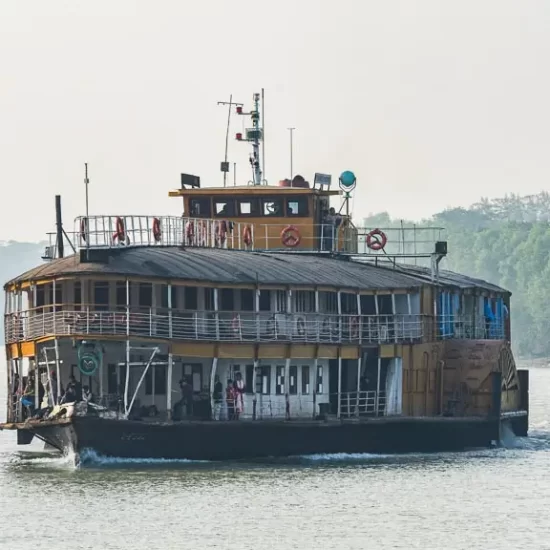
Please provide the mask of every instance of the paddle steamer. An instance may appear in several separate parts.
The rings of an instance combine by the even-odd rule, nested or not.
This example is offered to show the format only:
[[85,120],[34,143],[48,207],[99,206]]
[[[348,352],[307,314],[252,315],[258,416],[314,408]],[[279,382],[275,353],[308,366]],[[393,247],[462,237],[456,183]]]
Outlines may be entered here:
[[[252,144],[251,181],[246,185],[203,187],[199,177],[181,174],[181,187],[168,194],[183,200],[183,216],[86,215],[75,220],[74,232],[64,232],[59,197],[57,201],[57,226],[43,264],[7,282],[5,320],[8,395],[7,420],[0,428],[16,430],[20,445],[38,438],[62,451],[80,453],[85,449],[116,457],[217,460],[326,453],[399,452],[456,450],[498,444],[505,423],[518,435],[528,435],[528,371],[517,370],[510,347],[510,292],[489,283],[439,269],[448,251],[443,231],[437,228],[390,229],[361,227],[353,222],[346,207],[357,183],[352,172],[343,172],[335,186],[330,175],[316,173],[311,184],[299,176],[269,186],[265,181],[259,153],[263,137],[258,94],[249,113],[237,106],[237,114],[251,116],[252,126],[236,139]],[[60,400],[71,376],[91,390],[92,400]]]

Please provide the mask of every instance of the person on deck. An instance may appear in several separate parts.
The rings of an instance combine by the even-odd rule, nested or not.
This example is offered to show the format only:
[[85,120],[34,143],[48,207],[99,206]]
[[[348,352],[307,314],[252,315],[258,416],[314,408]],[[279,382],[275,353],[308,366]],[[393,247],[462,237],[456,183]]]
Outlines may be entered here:
[[186,416],[191,417],[193,414],[193,389],[186,376],[180,380],[180,387],[182,396],[181,403],[182,412],[185,411]]
[[213,393],[214,409],[214,420],[220,420],[221,412],[223,401],[223,386],[220,380],[218,375],[215,376],[215,381]]
[[230,378],[227,383],[226,392],[227,417],[228,420],[233,420],[235,416],[235,400],[236,394],[233,382]]
[[235,419],[238,420],[244,409],[244,401],[245,385],[244,381],[240,372],[236,372],[236,379],[234,384],[235,394]]
[[30,416],[34,416],[35,404],[35,384],[34,373],[30,373],[27,382],[23,395],[21,398],[21,403],[28,411]]
[[84,385],[82,389],[82,400],[88,403],[92,401],[93,397],[89,387],[88,385]]

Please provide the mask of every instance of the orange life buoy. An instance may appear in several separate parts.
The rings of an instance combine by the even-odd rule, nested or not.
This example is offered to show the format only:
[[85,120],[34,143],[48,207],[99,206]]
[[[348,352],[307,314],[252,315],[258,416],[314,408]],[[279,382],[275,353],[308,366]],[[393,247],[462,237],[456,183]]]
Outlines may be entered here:
[[80,226],[80,234],[82,241],[86,242],[87,241],[88,231],[88,218],[85,217],[81,219]]
[[191,220],[187,222],[186,229],[185,231],[186,235],[187,244],[193,244],[194,236],[194,224]]
[[366,237],[366,241],[367,247],[373,250],[378,251],[384,249],[387,242],[387,237],[385,233],[380,230],[381,229],[376,228],[368,233]]
[[117,217],[115,226],[116,228],[115,232],[113,235],[113,241],[118,240],[118,242],[122,244],[125,243],[126,238],[125,240],[126,234],[125,227],[123,219],[121,217]]
[[162,237],[162,233],[159,218],[154,217],[156,218],[153,219],[152,230],[153,236],[155,241],[158,242],[160,241]]
[[301,242],[301,238],[298,228],[292,225],[289,225],[282,230],[281,235],[281,240],[284,245],[288,247],[295,247]]
[[223,246],[225,242],[227,233],[227,224],[224,220],[220,222],[216,222],[215,233],[215,237],[217,244]]
[[251,227],[248,225],[244,228],[243,233],[243,240],[245,245],[247,246],[251,246],[252,242],[252,234]]

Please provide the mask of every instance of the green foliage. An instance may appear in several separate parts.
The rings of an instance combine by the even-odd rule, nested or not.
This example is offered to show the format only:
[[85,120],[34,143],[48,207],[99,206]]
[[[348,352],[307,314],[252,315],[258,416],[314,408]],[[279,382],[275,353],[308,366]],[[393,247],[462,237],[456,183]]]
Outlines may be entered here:
[[[512,195],[497,199],[484,199],[468,208],[452,208],[436,214],[430,219],[417,223],[418,227],[441,226],[446,228],[449,255],[442,264],[443,268],[486,280],[512,291],[511,316],[514,349],[522,356],[550,356],[550,318],[547,311],[550,301],[550,200],[550,194],[543,192],[538,195],[523,197]],[[390,220],[386,212],[365,219],[365,227],[381,226],[390,227],[401,227],[401,220]],[[407,227],[414,222],[403,222]]]

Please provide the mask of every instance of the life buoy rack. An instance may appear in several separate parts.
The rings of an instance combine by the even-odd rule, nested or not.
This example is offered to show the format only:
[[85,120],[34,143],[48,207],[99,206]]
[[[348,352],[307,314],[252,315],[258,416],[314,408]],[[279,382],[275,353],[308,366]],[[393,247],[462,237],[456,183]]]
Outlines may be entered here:
[[252,245],[252,233],[250,225],[246,225],[243,231],[243,241],[244,243],[247,247]]
[[367,247],[373,250],[378,251],[383,249],[387,243],[387,237],[385,233],[380,230],[381,229],[376,228],[368,233],[366,237],[366,241]]
[[299,231],[297,227],[292,225],[289,225],[283,229],[281,233],[281,240],[284,245],[288,247],[295,247],[299,244],[301,240],[301,236]]
[[160,242],[160,241],[162,237],[162,233],[161,226],[159,218],[154,217],[156,218],[153,219],[152,230],[153,237],[156,242]]
[[296,321],[296,329],[298,336],[302,337],[305,336],[306,330],[305,321],[303,317],[298,317]]
[[117,216],[115,224],[115,232],[112,237],[113,241],[114,242],[118,241],[118,243],[124,245],[129,243],[129,238],[127,238],[126,233],[125,225],[123,219]]
[[87,242],[88,236],[88,231],[89,227],[88,218],[85,217],[81,219],[80,224],[80,236],[83,242]]
[[359,335],[359,317],[355,316],[353,316],[352,318],[351,316],[349,323],[349,327],[350,337],[353,339],[357,339]]

